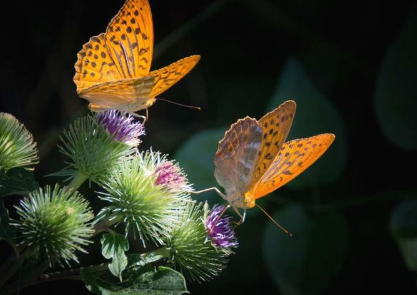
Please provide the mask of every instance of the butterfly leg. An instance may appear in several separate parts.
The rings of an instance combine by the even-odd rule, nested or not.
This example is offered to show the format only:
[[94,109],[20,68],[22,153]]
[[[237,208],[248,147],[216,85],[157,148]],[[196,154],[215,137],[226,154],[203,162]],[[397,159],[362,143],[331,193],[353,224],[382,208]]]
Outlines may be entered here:
[[237,222],[236,223],[234,227],[234,229],[238,226],[244,223],[246,216],[246,211],[245,209],[243,215],[240,213],[236,207],[233,207],[233,208],[238,215],[241,219]]
[[187,191],[191,194],[199,194],[209,191],[213,190],[223,198],[226,199],[226,197],[219,189],[215,187],[211,187],[211,188],[204,189],[199,191]]
[[131,115],[137,118],[139,118],[143,119],[143,120],[142,124],[144,125],[148,118],[148,116],[143,116],[136,113],[128,113]]

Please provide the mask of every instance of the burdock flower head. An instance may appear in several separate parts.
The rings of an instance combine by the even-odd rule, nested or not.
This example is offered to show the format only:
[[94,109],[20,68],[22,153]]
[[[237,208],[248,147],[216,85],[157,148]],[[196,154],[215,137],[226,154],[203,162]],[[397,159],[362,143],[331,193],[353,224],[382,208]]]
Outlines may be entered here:
[[172,192],[167,190],[164,186],[156,184],[158,177],[154,172],[156,164],[159,158],[157,153],[149,152],[137,153],[132,159],[126,159],[120,162],[118,165],[101,184],[107,192],[100,194],[102,199],[111,203],[110,206],[106,207],[99,215],[99,219],[108,218],[111,223],[124,224],[126,236],[131,231],[135,236],[138,234],[144,245],[146,240],[150,240],[158,244],[163,244],[163,238],[169,236],[171,228],[178,223],[179,216],[183,214],[183,203],[189,201],[189,195],[184,192]]
[[134,122],[134,118],[130,115],[124,116],[117,110],[108,110],[110,111],[101,112],[96,114],[96,119],[99,125],[105,129],[111,134],[113,135],[115,140],[121,141],[133,146],[139,145],[140,141],[139,137],[145,134],[144,126],[139,122]]
[[[186,211],[177,225],[173,230],[170,237],[166,242],[167,248],[170,252],[170,256],[169,260],[173,262],[180,271],[193,280],[200,282],[212,279],[219,274],[221,270],[225,268],[227,263],[227,258],[232,252],[229,248],[238,246],[232,230],[224,224],[229,222],[229,217],[217,218],[220,216],[217,210],[209,212],[207,203],[203,209],[200,203],[191,202],[185,205]],[[225,235],[221,239],[220,235]]]
[[215,205],[209,213],[205,220],[205,225],[208,235],[210,239],[217,247],[221,247],[227,249],[233,248],[239,246],[236,238],[235,233],[231,225],[231,221],[232,217],[224,214],[227,208],[225,206],[221,206]]
[[152,169],[154,169],[153,173],[156,177],[155,184],[164,188],[172,192],[187,191],[191,190],[191,184],[189,184],[188,180],[185,173],[182,169],[178,164],[171,160],[167,160],[167,156],[156,153],[154,157],[153,165]]
[[76,120],[68,129],[64,131],[63,146],[60,146],[60,151],[71,159],[70,165],[67,169],[55,174],[83,180],[88,178],[93,181],[97,182],[106,177],[107,173],[115,167],[121,159],[131,156],[134,151],[136,146],[140,141],[138,137],[144,134],[143,124],[133,122],[133,118],[129,116],[125,117],[116,111],[107,111],[93,117],[89,116]]
[[22,234],[23,240],[33,257],[43,259],[47,259],[51,266],[56,262],[63,260],[68,263],[71,259],[77,261],[76,250],[87,253],[82,247],[90,243],[89,239],[93,233],[93,229],[90,222],[94,216],[86,200],[77,192],[73,190],[56,186],[52,189],[48,186],[43,190],[42,188],[31,193],[28,198],[23,199],[20,203],[20,206],[16,206],[17,212],[20,218],[15,224]]
[[0,113],[0,168],[6,171],[12,168],[19,167],[24,167],[31,166],[38,163],[38,159],[36,145],[33,141],[33,137],[27,130],[24,125],[19,122],[14,116],[6,113]]

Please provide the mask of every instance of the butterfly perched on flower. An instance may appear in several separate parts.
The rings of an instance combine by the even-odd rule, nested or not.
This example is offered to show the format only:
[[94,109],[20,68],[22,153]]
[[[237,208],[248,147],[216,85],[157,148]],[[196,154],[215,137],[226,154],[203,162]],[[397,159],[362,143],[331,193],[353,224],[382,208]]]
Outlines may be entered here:
[[259,121],[249,117],[239,120],[226,132],[224,137],[220,142],[214,158],[216,180],[225,190],[227,194],[221,194],[236,211],[238,207],[245,210],[255,206],[255,201],[279,188],[300,174],[322,156],[335,139],[334,134],[327,133],[305,138],[284,142],[290,130],[295,113],[296,105],[295,101],[286,101],[277,108],[264,116]]
[[155,101],[157,96],[172,86],[192,70],[201,57],[196,55],[182,59],[164,68],[150,72],[153,50],[154,37],[151,10],[148,0],[127,0],[121,9],[108,25],[106,32],[91,38],[88,43],[84,44],[82,49],[78,54],[78,59],[75,65],[76,72],[74,79],[79,96],[88,100],[90,110],[98,112],[113,109],[133,114],[137,111],[149,108]]

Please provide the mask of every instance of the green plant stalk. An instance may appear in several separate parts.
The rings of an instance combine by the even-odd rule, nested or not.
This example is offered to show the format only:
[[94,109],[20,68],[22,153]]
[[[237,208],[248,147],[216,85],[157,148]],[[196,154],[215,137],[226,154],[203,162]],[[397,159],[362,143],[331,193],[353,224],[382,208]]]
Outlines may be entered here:
[[145,257],[148,256],[152,254],[159,255],[161,255],[161,259],[166,259],[170,258],[171,252],[167,247],[162,247],[150,252],[149,252],[142,254],[144,255],[143,258],[147,258]]
[[9,268],[5,271],[1,273],[0,280],[0,287],[4,285],[8,280],[11,276],[12,276],[19,270],[22,265],[24,261],[27,257],[26,258],[25,252],[24,254],[19,256]]
[[[121,220],[121,217],[115,218],[114,219],[114,215],[110,215],[110,216],[100,221],[94,225],[94,231],[93,236],[94,236],[104,231],[108,231],[111,226],[117,223]],[[111,219],[113,220],[110,220]]]
[[4,288],[0,290],[0,294],[4,295],[8,295],[16,293],[22,289],[29,286],[33,285],[37,277],[49,267],[49,263],[46,259],[39,267],[37,267],[32,278],[31,277],[31,281],[25,285],[20,285],[19,280],[17,280],[12,283],[8,285]]
[[8,272],[13,263],[20,257],[20,253],[27,247],[26,243],[22,242],[17,245],[13,247],[14,251],[15,252],[11,253],[9,257],[4,261],[3,265],[0,266],[0,278],[4,278],[3,277],[7,271]]
[[88,176],[85,175],[79,171],[77,173],[68,186],[68,188],[76,190],[82,185],[82,183],[88,179]]

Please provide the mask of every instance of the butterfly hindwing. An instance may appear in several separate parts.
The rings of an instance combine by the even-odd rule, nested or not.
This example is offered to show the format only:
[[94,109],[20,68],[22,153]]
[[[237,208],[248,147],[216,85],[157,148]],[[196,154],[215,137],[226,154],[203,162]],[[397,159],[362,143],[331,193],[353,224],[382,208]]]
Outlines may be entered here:
[[113,81],[97,84],[89,88],[87,92],[79,94],[83,97],[90,101],[89,108],[93,111],[102,111],[112,109],[117,109],[124,112],[130,112],[133,110],[140,108],[146,108],[149,101],[149,96],[153,86],[153,77],[146,77],[144,78],[136,78],[123,80]]
[[224,187],[228,195],[232,195],[237,191],[244,192],[251,180],[258,157],[257,153],[261,140],[262,130],[254,119],[247,117],[236,122],[225,134],[224,138],[219,142],[219,146],[214,158],[215,170],[215,176],[219,184]]
[[333,134],[321,134],[307,138],[292,140],[283,144],[271,165],[263,175],[250,194],[255,199],[262,197],[284,185],[300,174],[314,163],[318,159],[319,159],[332,143],[335,137]]
[[105,34],[108,51],[115,64],[123,78],[142,77],[148,75],[150,70],[152,60],[154,35],[151,11],[148,0],[128,0],[123,6],[118,13],[112,20],[108,26]]
[[74,81],[76,84],[78,93],[86,90],[92,86],[98,83],[112,81],[121,79],[119,72],[113,61],[108,53],[105,43],[104,33],[91,38],[88,43],[84,44],[82,50],[77,54],[78,59],[75,65],[76,73],[74,77]]
[[151,93],[151,97],[155,97],[165,91],[176,83],[192,70],[197,63],[200,59],[200,56],[196,55],[192,56],[182,59],[166,67],[153,71],[150,74],[155,78],[155,84],[153,89]]
[[296,103],[293,101],[286,101],[277,108],[264,116],[258,121],[258,123],[262,129],[262,139],[259,151],[259,159],[255,169],[254,177],[252,182],[252,186],[258,181],[267,170],[278,153],[290,130],[295,113],[296,107]]

